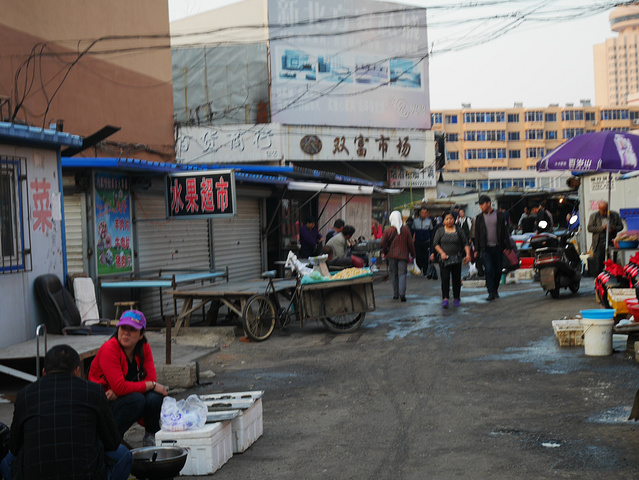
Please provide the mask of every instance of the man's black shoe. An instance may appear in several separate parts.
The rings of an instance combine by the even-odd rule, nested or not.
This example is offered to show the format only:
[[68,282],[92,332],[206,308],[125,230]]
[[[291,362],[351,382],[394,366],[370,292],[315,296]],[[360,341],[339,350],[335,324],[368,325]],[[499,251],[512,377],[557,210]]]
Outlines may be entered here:
[[487,298],[486,297],[486,301],[492,301],[496,299],[496,298],[494,294],[489,294]]
[[496,298],[500,298],[499,295],[499,293],[497,292],[495,292],[494,297]]

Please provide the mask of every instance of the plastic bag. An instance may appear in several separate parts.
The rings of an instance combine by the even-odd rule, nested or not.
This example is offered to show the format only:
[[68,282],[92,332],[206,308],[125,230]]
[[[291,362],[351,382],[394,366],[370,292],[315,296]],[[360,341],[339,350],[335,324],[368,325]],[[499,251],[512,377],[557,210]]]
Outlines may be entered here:
[[476,267],[475,263],[470,263],[469,265],[468,278],[471,278],[477,276],[479,274],[477,266]]
[[161,430],[168,431],[174,432],[179,431],[195,430],[201,428],[205,425],[208,412],[206,405],[201,401],[197,395],[190,395],[186,400],[182,399],[177,402],[175,398],[167,396],[163,399],[160,418]]
[[286,267],[291,267],[293,271],[297,271],[302,275],[310,275],[313,271],[313,269],[309,268],[298,260],[297,256],[290,250],[285,264]]
[[418,276],[422,274],[422,272],[418,265],[417,266],[416,260],[413,260],[413,264],[411,268],[410,269],[410,273],[413,275]]

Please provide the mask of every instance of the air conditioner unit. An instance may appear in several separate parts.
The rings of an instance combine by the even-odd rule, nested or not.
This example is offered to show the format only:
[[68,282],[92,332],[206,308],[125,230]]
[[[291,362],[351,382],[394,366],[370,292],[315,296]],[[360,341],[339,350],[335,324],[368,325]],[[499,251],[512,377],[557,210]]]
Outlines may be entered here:
[[639,125],[639,118],[637,119],[633,119],[632,121],[633,125]]
[[596,120],[593,120],[592,123],[592,125],[596,126],[598,123]]

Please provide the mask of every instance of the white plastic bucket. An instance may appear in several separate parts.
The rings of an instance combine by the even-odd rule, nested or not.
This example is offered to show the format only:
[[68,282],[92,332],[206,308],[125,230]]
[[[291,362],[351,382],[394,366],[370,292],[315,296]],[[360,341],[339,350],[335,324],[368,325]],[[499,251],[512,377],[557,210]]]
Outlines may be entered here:
[[612,354],[612,331],[614,323],[614,319],[596,319],[582,318],[581,322],[584,332],[584,341],[585,355],[592,356],[606,356]]

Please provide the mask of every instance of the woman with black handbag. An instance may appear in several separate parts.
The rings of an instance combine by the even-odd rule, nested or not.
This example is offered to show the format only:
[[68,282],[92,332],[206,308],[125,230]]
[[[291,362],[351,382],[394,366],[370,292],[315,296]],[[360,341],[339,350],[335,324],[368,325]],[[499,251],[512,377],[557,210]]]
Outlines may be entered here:
[[451,212],[445,212],[443,216],[443,227],[436,230],[433,242],[434,249],[438,253],[440,260],[440,270],[442,289],[442,308],[448,308],[449,304],[449,299],[450,281],[452,276],[452,284],[454,302],[453,306],[460,306],[461,276],[462,262],[467,263],[471,261],[468,239],[459,226],[455,224],[455,220]]

